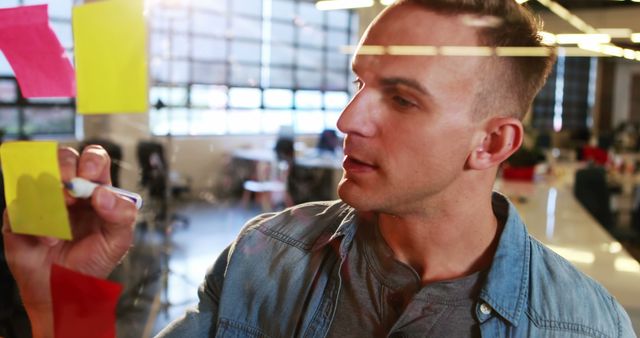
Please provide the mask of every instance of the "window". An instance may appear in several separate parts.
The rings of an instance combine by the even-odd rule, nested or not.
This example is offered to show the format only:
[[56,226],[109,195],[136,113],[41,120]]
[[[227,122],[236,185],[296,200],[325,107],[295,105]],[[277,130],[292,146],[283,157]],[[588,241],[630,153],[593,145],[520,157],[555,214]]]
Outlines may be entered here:
[[[350,98],[350,57],[340,52],[340,48],[357,40],[357,15],[351,11],[318,11],[312,2],[301,0],[201,0],[187,2],[181,10],[152,7],[149,13],[151,24],[150,50],[152,87],[150,97],[152,106],[160,99],[166,107],[150,111],[151,130],[154,134],[199,135],[276,133],[281,125],[292,125],[298,133],[315,133],[327,128],[333,128],[341,110]],[[185,31],[177,26],[188,26]]]
[[[0,128],[4,129],[8,137],[16,137],[20,135],[34,136],[41,135],[73,135],[75,130],[75,100],[68,98],[49,98],[25,99],[21,94],[13,70],[4,55],[0,51]],[[0,7],[4,8],[25,5],[48,4],[49,23],[69,56],[73,59],[73,42],[71,24],[72,0],[13,0],[3,2]]]
[[549,131],[553,130],[557,131],[562,130],[581,131],[591,127],[591,117],[593,104],[592,100],[594,88],[596,65],[595,58],[583,57],[565,57],[560,55],[546,83],[534,100],[533,109],[532,124],[536,129]]

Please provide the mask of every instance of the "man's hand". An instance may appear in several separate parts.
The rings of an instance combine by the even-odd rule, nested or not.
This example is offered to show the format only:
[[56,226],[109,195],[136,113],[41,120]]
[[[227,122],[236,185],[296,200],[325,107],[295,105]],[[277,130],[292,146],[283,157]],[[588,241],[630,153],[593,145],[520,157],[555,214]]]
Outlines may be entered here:
[[[55,263],[73,270],[99,278],[105,278],[117,265],[130,247],[133,237],[133,229],[137,211],[133,203],[104,188],[98,187],[90,199],[84,200],[74,198],[65,191],[65,199],[69,212],[73,236],[73,241],[64,241],[56,239],[13,234],[7,213],[4,214],[3,231],[6,257],[13,275],[19,287],[23,302],[31,320],[34,337],[53,337],[52,305],[49,282],[51,265]],[[111,184],[110,173],[110,159],[105,150],[98,146],[88,146],[80,157],[75,150],[69,148],[59,149],[58,154],[62,180],[66,182],[75,177],[80,177],[102,184]]]

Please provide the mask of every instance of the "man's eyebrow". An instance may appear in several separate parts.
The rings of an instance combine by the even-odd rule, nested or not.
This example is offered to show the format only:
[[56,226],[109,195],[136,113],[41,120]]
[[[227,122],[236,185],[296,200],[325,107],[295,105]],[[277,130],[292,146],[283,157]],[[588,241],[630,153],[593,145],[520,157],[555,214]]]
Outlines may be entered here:
[[426,96],[430,96],[431,95],[428,90],[417,81],[412,79],[395,77],[389,78],[384,78],[380,80],[380,85],[383,87],[395,87],[399,85],[406,86],[415,90]]

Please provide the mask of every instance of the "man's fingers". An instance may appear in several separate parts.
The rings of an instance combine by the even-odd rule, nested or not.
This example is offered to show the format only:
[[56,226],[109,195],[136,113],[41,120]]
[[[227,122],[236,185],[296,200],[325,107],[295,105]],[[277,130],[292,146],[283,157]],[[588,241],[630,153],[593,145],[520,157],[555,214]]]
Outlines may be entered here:
[[78,159],[79,155],[76,150],[68,147],[63,148],[58,148],[58,157],[60,168],[61,175],[61,179],[66,182],[77,176],[76,168],[77,168]]
[[[69,182],[73,178],[77,176],[77,167],[78,159],[79,155],[75,149],[70,148],[66,147],[67,148],[58,148],[58,159],[60,168],[61,178],[62,182]],[[66,192],[64,193],[65,199],[67,205],[75,204],[75,199]]]
[[100,217],[108,223],[110,223],[130,228],[136,220],[137,210],[134,203],[103,187],[98,187],[94,192],[91,201],[95,211]]
[[111,161],[106,151],[101,146],[95,145],[90,145],[85,148],[79,158],[78,175],[79,176],[88,180],[104,184],[111,184],[110,169],[110,165]]

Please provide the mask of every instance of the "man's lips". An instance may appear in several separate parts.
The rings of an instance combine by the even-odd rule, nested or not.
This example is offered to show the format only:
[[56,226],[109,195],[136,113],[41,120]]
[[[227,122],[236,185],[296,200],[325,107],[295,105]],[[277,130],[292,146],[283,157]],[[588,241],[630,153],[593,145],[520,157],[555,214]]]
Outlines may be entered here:
[[378,167],[372,163],[365,162],[352,156],[346,155],[343,162],[343,167],[346,171],[351,172],[367,172],[375,170]]

